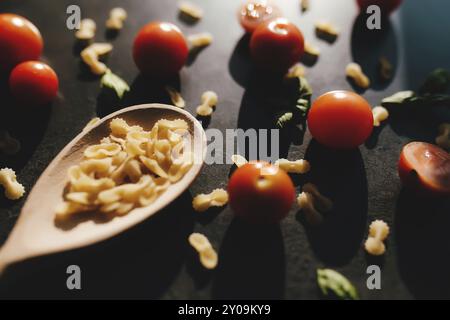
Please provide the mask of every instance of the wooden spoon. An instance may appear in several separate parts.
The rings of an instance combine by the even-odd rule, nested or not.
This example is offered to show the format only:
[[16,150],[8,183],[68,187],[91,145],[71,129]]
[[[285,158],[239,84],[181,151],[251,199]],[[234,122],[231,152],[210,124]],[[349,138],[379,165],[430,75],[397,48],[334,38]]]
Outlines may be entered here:
[[[179,108],[160,104],[144,104],[123,109],[100,120],[91,127],[87,128],[68,144],[51,163],[38,180],[28,197],[15,226],[5,244],[0,250],[0,273],[9,265],[29,258],[87,246],[114,236],[145,220],[172,202],[186,190],[199,173],[204,161],[206,153],[206,136],[201,124],[189,113]],[[147,207],[136,208],[124,216],[107,219],[99,213],[75,216],[62,223],[55,221],[55,208],[62,200],[63,191],[67,182],[67,171],[69,167],[80,162],[83,157],[83,152],[89,145],[98,144],[100,139],[110,134],[109,120],[116,117],[122,118],[132,125],[139,125],[149,130],[155,122],[161,119],[184,119],[189,125],[189,131],[192,137],[191,141],[194,152],[194,164],[180,181],[172,185],[158,197],[156,201]]]

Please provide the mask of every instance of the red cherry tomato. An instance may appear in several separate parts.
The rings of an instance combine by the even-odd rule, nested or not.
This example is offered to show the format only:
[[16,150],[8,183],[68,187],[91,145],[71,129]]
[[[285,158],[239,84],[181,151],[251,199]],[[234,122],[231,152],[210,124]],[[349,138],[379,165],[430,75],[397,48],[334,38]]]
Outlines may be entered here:
[[237,169],[230,178],[228,186],[229,200],[230,204],[236,215],[250,222],[258,224],[266,224],[278,222],[287,216],[295,198],[295,189],[291,179],[287,173],[277,167],[266,162],[262,162],[252,161]]
[[285,72],[294,64],[299,61],[304,51],[304,38],[300,30],[293,24],[286,19],[281,18],[276,19],[261,25],[254,31],[250,41],[250,51],[253,60],[262,68],[277,72]]
[[20,16],[13,14],[6,13],[4,14],[0,14],[0,72],[2,73],[11,71],[18,63],[30,60],[38,60],[43,50],[43,41],[39,30],[28,20]]
[[262,0],[249,0],[241,6],[238,12],[238,16],[241,26],[249,33],[253,33],[257,27],[261,24],[277,18],[281,16],[281,10],[272,1]]
[[134,40],[133,53],[134,61],[141,72],[147,75],[164,78],[176,75],[186,62],[188,55],[188,47],[185,38],[179,28],[171,23],[161,22],[154,22],[146,25],[141,29]]
[[450,196],[450,154],[437,146],[431,144],[420,142],[411,142],[403,147],[400,156],[398,167],[399,175],[403,184],[407,187],[426,195],[439,195]]
[[379,6],[383,15],[389,15],[394,11],[401,5],[402,1],[403,0],[357,0],[358,6],[360,7],[361,11],[366,12],[367,7],[371,5],[375,5]]
[[315,100],[308,114],[308,127],[313,137],[320,143],[331,148],[342,149],[348,149],[355,148],[364,142],[371,134],[373,127],[373,115],[370,106],[366,100],[359,95],[355,93],[347,91],[331,91],[321,96]]
[[43,105],[52,101],[57,95],[59,83],[58,78],[53,69],[44,63],[36,61],[27,61],[16,66],[10,74],[9,84],[12,95],[20,102],[24,104]]

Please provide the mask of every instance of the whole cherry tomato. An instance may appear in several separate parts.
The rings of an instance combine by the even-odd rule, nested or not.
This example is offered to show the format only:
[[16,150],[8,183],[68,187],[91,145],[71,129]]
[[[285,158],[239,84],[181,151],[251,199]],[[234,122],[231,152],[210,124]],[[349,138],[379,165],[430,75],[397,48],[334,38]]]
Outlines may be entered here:
[[437,146],[428,143],[420,142],[411,142],[403,147],[400,156],[398,167],[398,172],[404,186],[419,192],[424,195],[437,195],[450,196],[450,154]]
[[276,72],[285,72],[294,64],[299,61],[304,52],[304,38],[300,30],[293,24],[284,18],[278,18],[261,25],[256,29],[252,35],[250,42],[250,50],[252,58],[261,68],[267,69]]
[[384,15],[389,15],[394,11],[401,5],[402,1],[403,0],[357,0],[358,6],[360,7],[361,11],[365,12],[368,6],[372,5],[376,5],[380,7],[381,13]]
[[278,222],[287,216],[295,198],[295,189],[291,179],[287,173],[277,167],[266,162],[251,161],[236,170],[231,177],[228,184],[229,202],[236,215],[250,222],[258,224],[268,224]]
[[20,102],[24,104],[43,105],[52,101],[57,95],[59,84],[57,75],[51,67],[44,63],[36,61],[27,61],[16,66],[11,72],[9,80],[9,84],[12,95]]
[[253,33],[257,27],[261,24],[277,18],[281,16],[281,10],[272,1],[262,0],[249,0],[241,6],[238,12],[238,16],[241,26],[249,33]]
[[23,17],[13,14],[5,13],[0,15],[0,72],[5,73],[10,71],[18,64],[25,61],[39,59],[43,49],[43,41],[39,30],[29,21]]
[[332,91],[322,95],[314,101],[308,115],[307,121],[309,129],[313,137],[320,143],[331,148],[342,149],[349,149],[358,147],[361,144],[370,136],[373,128],[373,115],[369,103],[359,95],[355,93],[347,91]]
[[133,53],[134,60],[137,66],[142,73],[155,77],[162,77],[164,78],[176,75],[186,62],[189,50],[185,38],[179,28],[171,23],[163,22],[154,22],[146,25],[141,29],[134,40]]

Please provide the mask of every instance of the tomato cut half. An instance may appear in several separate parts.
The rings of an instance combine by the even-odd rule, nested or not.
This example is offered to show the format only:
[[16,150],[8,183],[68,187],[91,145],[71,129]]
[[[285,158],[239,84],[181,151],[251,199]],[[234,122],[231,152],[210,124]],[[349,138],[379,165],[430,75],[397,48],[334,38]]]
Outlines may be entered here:
[[238,18],[242,27],[249,33],[253,33],[259,25],[279,17],[282,15],[279,7],[275,5],[272,1],[260,0],[249,0],[241,6],[238,12]]
[[411,142],[403,147],[400,157],[398,167],[398,172],[403,184],[407,187],[423,193],[427,195],[450,195],[450,154],[437,146],[428,143],[420,142]]

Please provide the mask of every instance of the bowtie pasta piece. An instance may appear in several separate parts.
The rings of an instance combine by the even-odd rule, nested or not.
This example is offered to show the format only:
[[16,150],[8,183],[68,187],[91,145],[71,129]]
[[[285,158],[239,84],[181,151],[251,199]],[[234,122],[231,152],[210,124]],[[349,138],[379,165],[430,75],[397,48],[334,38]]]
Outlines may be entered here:
[[195,197],[192,202],[194,210],[201,212],[205,211],[211,207],[215,206],[218,207],[226,205],[228,201],[228,194],[226,190],[222,189],[214,189],[211,193],[207,194],[200,194]]
[[172,87],[168,86],[165,87],[167,88],[165,88],[169,95],[171,100],[174,105],[180,108],[185,108],[185,101],[181,95],[181,93]]
[[374,122],[373,125],[376,127],[380,126],[381,122],[386,120],[389,116],[389,113],[387,109],[381,106],[377,106],[372,109],[372,110]]
[[196,111],[198,115],[206,117],[211,115],[213,111],[213,107],[217,105],[218,101],[218,97],[216,93],[212,91],[207,91],[202,94],[201,100],[201,104],[197,107]]
[[111,177],[115,182],[116,184],[120,184],[121,183],[127,178],[131,181],[133,182],[137,182],[143,174],[142,173],[141,165],[139,161],[132,158],[133,157],[128,157],[116,170],[112,172]]
[[187,39],[190,45],[194,48],[198,48],[205,47],[209,45],[213,42],[213,37],[210,33],[204,32],[205,33],[200,33],[191,35],[187,37]]
[[369,234],[368,238],[365,243],[365,249],[369,254],[378,256],[384,254],[386,249],[383,241],[388,237],[390,230],[388,225],[384,221],[380,220],[374,220],[369,227]]
[[318,33],[325,34],[330,36],[337,37],[339,34],[339,30],[332,24],[328,22],[324,21],[317,21],[315,24],[316,29]]
[[139,126],[131,126],[124,119],[116,118],[110,121],[111,135],[102,139],[100,144],[88,146],[84,152],[84,158],[79,165],[72,166],[68,171],[69,184],[64,195],[64,201],[57,209],[57,217],[67,217],[77,212],[94,211],[123,215],[136,208],[149,205],[172,184],[180,180],[193,165],[193,154],[186,147],[187,138],[189,127],[186,121],[180,119],[170,120],[162,119],[155,123],[152,129],[148,132]]
[[352,62],[353,63],[349,63],[346,67],[346,75],[352,79],[356,85],[364,89],[365,89],[369,88],[370,84],[370,80],[363,71],[360,65],[356,63]]
[[194,4],[187,1],[182,1],[184,2],[179,3],[179,9],[181,14],[194,20],[200,20],[203,16],[203,11],[201,8]]
[[297,63],[289,69],[287,75],[286,73],[286,78],[293,78],[304,77],[306,73],[305,68],[299,63]]
[[96,22],[91,19],[82,19],[80,22],[80,26],[78,31],[75,33],[75,37],[80,40],[90,40],[94,38],[96,29]]
[[191,246],[198,252],[201,264],[208,269],[213,269],[217,266],[218,262],[218,256],[207,237],[200,233],[193,233],[189,236],[188,240]]
[[303,159],[298,160],[294,161],[290,161],[286,159],[280,159],[275,162],[275,165],[286,172],[291,173],[303,174],[307,173],[310,169],[310,165],[308,161]]
[[306,54],[310,55],[311,56],[318,57],[320,54],[320,49],[311,43],[307,41],[305,41],[305,47],[304,49]]
[[109,18],[106,22],[106,27],[109,29],[115,30],[119,30],[123,28],[124,21],[127,19],[127,13],[123,8],[117,7],[118,8],[113,8],[110,12],[110,14]]
[[24,195],[25,191],[25,190],[24,186],[17,181],[16,173],[12,169],[8,168],[4,168],[0,170],[0,185],[4,187],[6,197],[11,200],[15,200],[19,199]]
[[242,156],[240,155],[232,155],[231,158],[232,162],[238,167],[240,167],[244,165],[249,162]]
[[308,0],[300,0],[300,4],[302,12],[307,12],[305,11],[309,10],[310,5],[310,1]]
[[126,136],[129,132],[136,131],[142,131],[143,129],[142,127],[138,126],[132,126],[128,125],[126,121],[120,118],[114,118],[110,123],[110,128],[112,135],[120,137],[122,136]]
[[108,53],[113,49],[112,45],[108,43],[94,43],[89,46],[81,51],[80,55],[85,64],[89,66],[92,73],[99,75],[103,75],[108,69],[104,63],[99,60],[100,56],[106,55]]
[[109,144],[104,144],[94,145],[87,148],[84,153],[84,156],[89,159],[102,159],[107,157],[111,157],[117,155],[122,149],[120,145],[116,143],[107,143]]
[[7,155],[12,155],[18,153],[21,147],[20,142],[12,137],[11,136],[8,131],[0,131],[0,152],[1,152]]
[[111,171],[113,158],[104,158],[102,159],[93,159],[85,160],[80,163],[80,167],[81,171],[88,175],[92,175],[92,174],[96,177],[103,177]]

